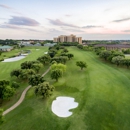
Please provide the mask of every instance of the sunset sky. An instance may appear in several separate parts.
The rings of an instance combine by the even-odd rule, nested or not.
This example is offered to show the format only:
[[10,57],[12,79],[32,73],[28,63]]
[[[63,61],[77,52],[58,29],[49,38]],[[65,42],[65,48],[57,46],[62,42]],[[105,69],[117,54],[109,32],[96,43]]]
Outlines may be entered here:
[[59,35],[67,35],[74,34],[78,36],[82,36],[86,40],[123,40],[130,40],[130,0],[0,0],[0,39],[53,39],[53,37],[57,37]]

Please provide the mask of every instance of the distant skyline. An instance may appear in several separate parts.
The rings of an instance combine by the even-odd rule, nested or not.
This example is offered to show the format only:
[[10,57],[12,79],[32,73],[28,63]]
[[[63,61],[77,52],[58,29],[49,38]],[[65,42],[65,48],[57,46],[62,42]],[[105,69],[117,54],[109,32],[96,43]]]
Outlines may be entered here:
[[51,39],[60,35],[68,35],[73,34],[86,40],[130,40],[130,0],[73,0],[20,0],[0,0],[0,39],[45,39]]

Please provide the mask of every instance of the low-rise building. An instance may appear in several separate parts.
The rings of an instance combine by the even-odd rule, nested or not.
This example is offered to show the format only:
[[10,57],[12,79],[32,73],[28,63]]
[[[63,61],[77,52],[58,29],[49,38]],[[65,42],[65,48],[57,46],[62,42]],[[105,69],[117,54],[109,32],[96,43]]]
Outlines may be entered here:
[[64,35],[62,35],[58,37],[53,39],[53,42],[79,42],[77,43],[82,44],[82,37],[75,37],[77,36],[72,34],[68,36]]
[[44,46],[51,47],[57,44],[58,43],[48,43],[44,44]]
[[12,46],[0,46],[0,51],[10,51],[14,48]]

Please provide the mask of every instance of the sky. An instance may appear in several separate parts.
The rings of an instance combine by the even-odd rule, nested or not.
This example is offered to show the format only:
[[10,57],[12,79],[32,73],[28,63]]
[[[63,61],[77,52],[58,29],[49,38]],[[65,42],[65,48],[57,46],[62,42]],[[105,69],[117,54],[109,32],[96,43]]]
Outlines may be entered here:
[[51,39],[60,35],[68,35],[73,34],[85,40],[130,40],[130,0],[0,0],[0,39],[42,39],[40,40]]

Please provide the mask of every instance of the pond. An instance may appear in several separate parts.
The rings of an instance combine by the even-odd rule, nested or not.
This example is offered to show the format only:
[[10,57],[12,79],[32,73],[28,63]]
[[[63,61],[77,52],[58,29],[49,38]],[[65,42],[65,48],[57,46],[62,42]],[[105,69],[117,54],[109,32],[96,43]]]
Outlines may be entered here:
[[11,62],[18,61],[26,57],[27,56],[21,55],[19,56],[17,56],[12,58],[4,59],[5,60],[1,62]]

